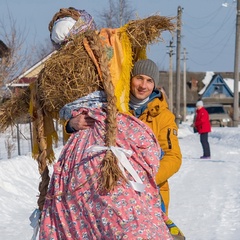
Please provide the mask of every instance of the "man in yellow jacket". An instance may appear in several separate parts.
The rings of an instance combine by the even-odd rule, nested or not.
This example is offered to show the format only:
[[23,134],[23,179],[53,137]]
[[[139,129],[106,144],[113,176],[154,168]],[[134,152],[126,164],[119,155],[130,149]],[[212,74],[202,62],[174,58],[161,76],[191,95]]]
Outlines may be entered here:
[[[178,171],[182,162],[182,157],[177,135],[178,133],[178,129],[175,120],[174,114],[168,109],[168,105],[163,93],[156,88],[156,84],[159,79],[159,71],[155,63],[149,59],[141,60],[136,62],[132,70],[132,76],[130,86],[130,100],[129,104],[130,110],[133,114],[151,128],[155,135],[163,151],[163,155],[160,161],[160,169],[155,177],[157,185],[160,187],[160,193],[166,209],[166,214],[168,214],[168,209],[170,196],[169,191],[168,179]],[[67,132],[72,132],[76,130],[82,130],[92,126],[95,121],[86,115],[79,115],[69,121],[66,127]]]
[[157,184],[160,188],[161,195],[166,208],[166,213],[168,214],[169,199],[170,199],[168,179],[178,171],[182,162],[182,157],[177,135],[178,135],[178,129],[175,120],[175,116],[168,108],[167,102],[163,93],[155,88],[159,79],[159,70],[155,63],[149,59],[137,61],[133,67],[130,88],[130,108],[135,116],[137,117],[152,129],[163,151],[163,156],[160,162],[160,168],[155,178]]

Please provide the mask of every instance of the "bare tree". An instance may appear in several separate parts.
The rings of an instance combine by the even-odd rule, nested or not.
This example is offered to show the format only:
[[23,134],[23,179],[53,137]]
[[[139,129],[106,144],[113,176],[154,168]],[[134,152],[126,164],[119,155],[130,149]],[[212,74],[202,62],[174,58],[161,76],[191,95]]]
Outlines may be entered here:
[[133,18],[134,11],[135,11],[129,4],[127,0],[109,0],[109,4],[108,9],[104,9],[100,14],[99,12],[100,26],[100,27],[115,28],[121,27],[122,26],[127,23],[127,22]]
[[[0,64],[4,63],[6,58],[8,58],[9,53],[10,55],[10,50],[2,40],[0,40]],[[3,87],[3,78],[1,76],[1,72],[0,74],[0,102],[2,102],[3,96],[7,94],[4,93],[6,92],[6,88]]]
[[35,52],[35,59],[34,57],[35,62],[41,60],[56,49],[52,43],[50,39],[51,38],[45,39],[45,42],[42,44],[40,44],[36,47]]
[[0,37],[2,44],[1,44],[0,67],[0,88],[14,79],[18,75],[22,73],[31,62],[31,56],[28,52],[28,48],[24,50],[24,45],[26,42],[26,33],[25,29],[18,29],[16,21],[13,18],[9,12],[8,18],[0,18]]

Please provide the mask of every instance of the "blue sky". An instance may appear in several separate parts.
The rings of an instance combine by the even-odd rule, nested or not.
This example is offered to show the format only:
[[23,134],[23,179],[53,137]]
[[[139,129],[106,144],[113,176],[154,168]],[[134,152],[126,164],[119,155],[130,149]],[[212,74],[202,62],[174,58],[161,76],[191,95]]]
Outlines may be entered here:
[[[209,71],[220,72],[225,71],[230,72],[234,71],[234,57],[236,22],[236,1],[230,0],[203,0],[199,1],[195,0],[128,0],[129,4],[135,11],[137,16],[143,18],[155,13],[159,13],[165,16],[176,16],[178,6],[183,7],[182,19],[183,23],[182,30],[181,53],[183,53],[183,48],[186,48],[187,56],[186,66],[188,71]],[[39,43],[44,44],[45,40],[49,37],[48,24],[52,17],[60,8],[73,6],[79,9],[84,9],[94,16],[97,22],[97,16],[108,4],[108,0],[15,0],[0,0],[0,19],[8,19],[8,11],[16,21],[19,27],[28,33],[27,40],[27,45],[37,44]],[[171,35],[165,32],[163,35],[165,42],[161,42],[150,47],[148,51],[148,57],[155,61],[161,70],[168,70],[169,62],[168,48]],[[173,57],[173,64],[175,69],[176,64],[175,55]],[[227,3],[227,7],[222,6],[223,3]],[[174,40],[174,46],[176,46],[176,37]],[[176,48],[173,48],[174,52],[176,52]]]

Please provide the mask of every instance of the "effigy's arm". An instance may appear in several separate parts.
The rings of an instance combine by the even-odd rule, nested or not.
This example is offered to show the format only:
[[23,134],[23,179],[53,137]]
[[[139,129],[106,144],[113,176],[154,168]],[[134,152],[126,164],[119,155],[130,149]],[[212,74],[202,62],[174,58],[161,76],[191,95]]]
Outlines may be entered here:
[[172,32],[176,29],[176,24],[172,21],[176,18],[172,17],[168,17],[156,15],[155,15],[143,19],[130,21],[127,25],[126,23],[127,32],[133,47],[139,47],[144,46],[157,42],[161,40],[161,34],[163,31],[167,31]]
[[158,15],[154,15],[143,19],[135,20],[131,21],[124,26],[123,27],[127,33],[129,39],[131,43],[133,55],[133,60],[134,62],[138,60],[139,59],[146,58],[146,47],[151,44],[156,43],[163,40],[161,36],[162,32],[167,31],[171,33],[176,29],[176,23],[174,23],[175,17],[167,17]]

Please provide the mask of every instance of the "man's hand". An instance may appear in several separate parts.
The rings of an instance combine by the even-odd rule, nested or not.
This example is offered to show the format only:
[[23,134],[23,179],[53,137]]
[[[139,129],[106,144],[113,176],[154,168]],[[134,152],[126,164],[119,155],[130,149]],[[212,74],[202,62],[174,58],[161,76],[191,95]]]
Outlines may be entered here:
[[93,127],[95,122],[95,119],[92,118],[87,115],[87,113],[84,113],[84,112],[80,114],[73,118],[69,120],[69,123],[70,127],[74,128],[76,131],[81,130],[82,130]]

